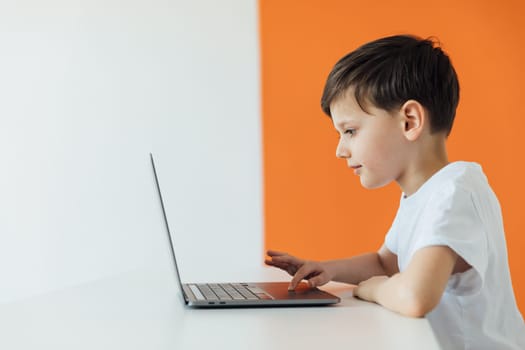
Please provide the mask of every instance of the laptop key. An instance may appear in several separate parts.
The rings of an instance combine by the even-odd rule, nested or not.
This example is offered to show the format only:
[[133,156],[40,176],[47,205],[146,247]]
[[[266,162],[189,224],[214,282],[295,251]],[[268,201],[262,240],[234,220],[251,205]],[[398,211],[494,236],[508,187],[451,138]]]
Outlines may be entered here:
[[257,294],[257,296],[259,299],[266,300],[272,300],[273,298],[269,295],[265,293],[259,293],[261,294]]
[[205,298],[203,294],[201,292],[196,285],[189,285],[189,287],[192,292],[198,301],[199,300],[205,300]]
[[204,296],[206,300],[219,300],[219,299],[209,286],[201,284],[197,285],[197,286]]
[[211,284],[209,285],[211,289],[219,298],[219,300],[232,300],[232,297],[219,285],[215,284]]
[[245,287],[254,294],[260,299],[269,300],[274,298],[262,289],[261,288],[256,286],[251,286],[249,285]]
[[222,285],[224,289],[233,299],[234,300],[242,300],[247,299],[235,289],[232,285],[228,284],[224,284]]
[[247,299],[251,300],[255,300],[260,299],[241,284],[232,284],[233,287],[243,296]]

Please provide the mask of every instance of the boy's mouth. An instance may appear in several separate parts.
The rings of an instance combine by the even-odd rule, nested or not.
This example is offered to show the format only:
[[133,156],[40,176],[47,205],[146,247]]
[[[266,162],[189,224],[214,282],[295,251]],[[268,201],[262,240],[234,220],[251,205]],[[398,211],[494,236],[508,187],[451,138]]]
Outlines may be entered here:
[[360,171],[361,165],[349,165],[350,168],[354,170],[354,174],[357,175],[359,175]]

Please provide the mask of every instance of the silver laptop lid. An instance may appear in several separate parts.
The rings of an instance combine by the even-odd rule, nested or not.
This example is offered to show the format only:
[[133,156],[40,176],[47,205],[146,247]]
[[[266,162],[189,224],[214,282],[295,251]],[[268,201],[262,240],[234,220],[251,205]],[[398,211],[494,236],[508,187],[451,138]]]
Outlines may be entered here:
[[165,225],[167,234],[169,241],[170,250],[175,269],[176,280],[180,290],[182,296],[185,302],[187,302],[180,277],[180,275],[177,263],[173,245],[173,241],[171,235],[165,209],[163,198],[161,192],[158,176],[155,165],[154,159],[152,153],[150,153],[150,157],[156,185],[157,190],[162,210]]

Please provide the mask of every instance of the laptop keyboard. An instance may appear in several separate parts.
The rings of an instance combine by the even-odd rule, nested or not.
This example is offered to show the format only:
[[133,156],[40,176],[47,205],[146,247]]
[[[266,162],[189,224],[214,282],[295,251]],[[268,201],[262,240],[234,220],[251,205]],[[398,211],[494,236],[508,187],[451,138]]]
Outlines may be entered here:
[[270,295],[260,288],[256,286],[245,283],[239,283],[229,284],[223,283],[225,284],[190,284],[189,286],[195,297],[199,300],[217,301],[222,300],[255,300],[262,299],[264,300],[273,299]]

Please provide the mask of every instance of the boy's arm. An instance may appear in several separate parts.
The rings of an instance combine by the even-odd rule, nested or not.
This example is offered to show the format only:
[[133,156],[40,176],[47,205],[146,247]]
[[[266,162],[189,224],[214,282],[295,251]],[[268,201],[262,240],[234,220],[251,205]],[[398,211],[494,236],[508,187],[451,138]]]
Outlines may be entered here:
[[372,252],[345,259],[327,261],[323,262],[327,269],[333,271],[333,276],[332,280],[339,282],[354,284],[358,284],[363,281],[367,280],[374,276],[391,276],[399,272],[397,261],[397,255],[393,253],[383,245],[378,252]]
[[450,276],[458,259],[458,255],[453,250],[446,246],[432,246],[423,248],[416,252],[405,270],[390,277],[382,276],[374,277],[361,283],[354,291],[354,295],[360,298],[380,304],[387,308],[405,315],[415,317],[422,317],[436,306],[439,302],[445,289]]

